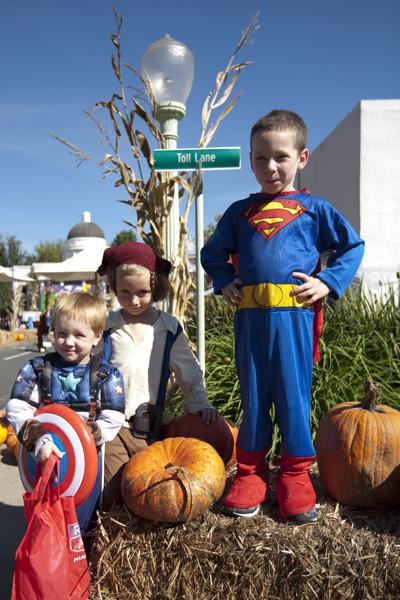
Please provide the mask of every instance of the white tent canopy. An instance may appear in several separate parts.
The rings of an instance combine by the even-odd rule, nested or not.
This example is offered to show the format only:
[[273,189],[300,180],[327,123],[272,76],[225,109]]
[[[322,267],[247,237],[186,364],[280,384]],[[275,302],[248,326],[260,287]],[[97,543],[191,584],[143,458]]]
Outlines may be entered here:
[[101,263],[104,249],[93,247],[89,247],[66,260],[58,263],[33,263],[32,268],[32,273],[39,277],[40,276],[59,282],[84,280],[85,281],[93,281],[96,277],[96,272]]
[[27,283],[35,281],[30,277],[26,274],[30,271],[30,268],[25,266],[18,268],[18,266],[12,267],[4,267],[0,265],[0,282],[6,282]]

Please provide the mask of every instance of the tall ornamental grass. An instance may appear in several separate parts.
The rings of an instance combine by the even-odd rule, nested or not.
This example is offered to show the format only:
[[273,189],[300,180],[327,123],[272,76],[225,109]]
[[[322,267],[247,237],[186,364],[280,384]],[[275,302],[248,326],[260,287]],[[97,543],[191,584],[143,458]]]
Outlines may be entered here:
[[334,405],[340,402],[359,400],[363,397],[363,383],[366,378],[371,378],[380,390],[380,402],[400,410],[400,312],[398,292],[392,288],[384,300],[364,293],[347,295],[336,303],[325,305],[324,313],[325,317],[323,333],[321,340],[321,359],[314,371],[312,400],[313,398],[312,427],[314,433],[322,415]]
[[[312,431],[314,437],[320,418],[330,408],[340,402],[359,400],[363,397],[363,382],[370,377],[380,389],[380,401],[400,410],[400,310],[398,292],[392,289],[383,300],[363,293],[348,293],[337,302],[326,302],[324,306],[324,326],[321,341],[321,361],[314,368],[312,399]],[[209,297],[206,304],[206,384],[210,400],[220,413],[238,424],[241,418],[240,393],[234,360],[233,319],[234,312],[220,297]],[[179,395],[174,395],[176,413],[181,410]],[[193,327],[188,331],[191,337],[195,332]]]

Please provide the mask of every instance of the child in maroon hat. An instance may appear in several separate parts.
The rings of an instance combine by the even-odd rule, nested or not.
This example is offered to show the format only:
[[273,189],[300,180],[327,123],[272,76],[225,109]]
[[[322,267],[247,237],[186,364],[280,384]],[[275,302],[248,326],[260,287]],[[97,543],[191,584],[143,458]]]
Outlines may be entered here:
[[125,383],[126,403],[125,422],[118,435],[106,446],[104,503],[106,507],[114,502],[121,503],[120,485],[123,466],[134,454],[159,438],[160,429],[165,419],[164,405],[168,376],[172,371],[184,397],[184,408],[187,413],[201,413],[203,422],[208,423],[216,419],[216,411],[208,401],[202,371],[176,318],[156,308],[153,303],[165,299],[170,291],[168,277],[171,267],[171,263],[155,254],[150,245],[137,242],[127,242],[118,246],[108,248],[104,253],[102,263],[98,270],[99,275],[107,277],[111,288],[117,297],[121,307],[109,315],[104,343],[104,355],[121,371]]

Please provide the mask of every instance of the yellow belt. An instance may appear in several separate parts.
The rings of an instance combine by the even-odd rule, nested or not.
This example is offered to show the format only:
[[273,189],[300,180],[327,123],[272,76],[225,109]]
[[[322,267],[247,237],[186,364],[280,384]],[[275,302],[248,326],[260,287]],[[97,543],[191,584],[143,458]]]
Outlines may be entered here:
[[242,286],[241,290],[243,294],[243,298],[238,306],[238,310],[252,308],[302,308],[304,303],[297,300],[295,296],[290,296],[290,291],[298,286],[291,284],[261,283],[256,285],[250,285]]

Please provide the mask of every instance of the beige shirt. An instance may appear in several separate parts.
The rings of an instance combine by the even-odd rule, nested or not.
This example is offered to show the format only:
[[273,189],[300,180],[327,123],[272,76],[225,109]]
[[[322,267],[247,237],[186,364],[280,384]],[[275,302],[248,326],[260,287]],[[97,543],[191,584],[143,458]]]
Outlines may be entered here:
[[[176,318],[162,311],[158,311],[159,315],[154,324],[144,326],[144,334],[141,339],[135,340],[133,333],[124,319],[121,310],[117,310],[109,314],[106,329],[111,329],[111,354],[107,359],[119,369],[123,377],[125,385],[126,407],[125,416],[127,420],[134,414],[137,407],[144,402],[156,403],[161,374],[162,361],[167,332],[176,333],[178,325]],[[205,408],[212,408],[208,401],[204,381],[203,372],[187,341],[185,334],[181,332],[176,339],[172,346],[170,357],[170,370],[174,375],[184,397],[184,411],[190,413],[194,413]]]

